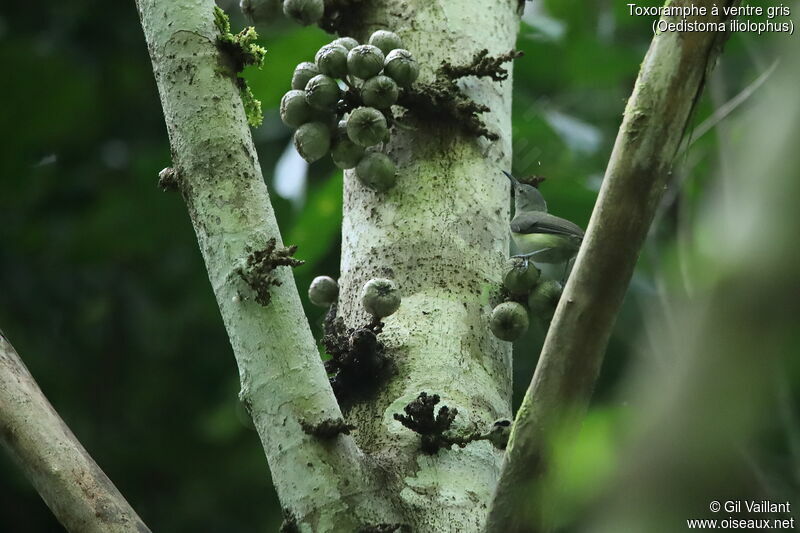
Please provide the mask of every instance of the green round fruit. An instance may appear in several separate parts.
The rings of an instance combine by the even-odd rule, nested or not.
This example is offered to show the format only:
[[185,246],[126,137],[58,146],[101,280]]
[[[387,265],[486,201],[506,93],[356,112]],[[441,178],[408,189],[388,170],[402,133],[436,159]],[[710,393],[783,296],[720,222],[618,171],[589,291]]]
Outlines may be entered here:
[[383,192],[394,186],[397,180],[397,171],[396,166],[392,160],[384,154],[379,152],[370,152],[363,156],[363,157],[357,165],[355,170],[357,179],[365,186],[379,192]]
[[309,80],[320,73],[320,72],[315,63],[309,62],[303,62],[298,64],[293,73],[291,85],[293,89],[304,90]]
[[319,276],[314,278],[309,288],[308,295],[312,304],[322,307],[328,307],[337,302],[339,290],[338,283],[332,278],[328,276]]
[[341,91],[336,80],[331,77],[324,74],[320,74],[310,79],[305,88],[306,100],[310,106],[316,109],[325,111],[333,109],[340,99]]
[[395,49],[386,56],[384,67],[384,74],[392,78],[402,87],[409,87],[418,78],[419,72],[419,65],[409,51],[401,49]]
[[384,140],[388,132],[388,125],[385,116],[377,109],[370,107],[361,107],[352,111],[347,120],[347,134],[350,139],[359,146],[366,147],[374,146]]
[[331,44],[342,46],[349,51],[353,48],[359,45],[357,40],[351,37],[340,37],[331,42]]
[[490,319],[490,328],[493,334],[498,338],[505,341],[514,341],[524,334],[527,330],[529,325],[529,321],[526,309],[520,304],[516,302],[503,302],[493,309]]
[[324,4],[323,0],[283,0],[283,11],[285,15],[300,24],[306,26],[319,22],[324,14]]
[[240,8],[243,13],[251,23],[256,24],[272,20],[280,10],[281,4],[281,0],[240,0]]
[[392,280],[379,278],[369,280],[363,287],[361,293],[361,301],[364,308],[367,312],[375,317],[380,318],[386,317],[396,312],[401,303],[401,297],[396,285]]
[[294,143],[298,152],[307,162],[312,163],[322,158],[330,150],[330,129],[326,124],[319,122],[309,122],[300,126],[296,131],[294,135]]
[[369,44],[378,47],[383,53],[385,55],[389,54],[392,50],[404,48],[402,42],[398,35],[388,30],[378,30],[371,35],[369,39]]
[[561,285],[558,281],[552,280],[545,280],[538,284],[531,293],[528,299],[528,308],[534,314],[544,320],[549,320],[552,318],[563,290]]
[[341,78],[347,75],[347,58],[348,50],[342,46],[332,44],[328,44],[319,49],[315,57],[316,64],[320,72],[334,78]]
[[316,113],[307,103],[306,98],[305,91],[299,90],[290,90],[282,97],[280,105],[280,116],[283,123],[292,128],[298,128],[303,124],[310,121]]
[[359,163],[364,156],[365,152],[364,148],[355,144],[348,138],[339,138],[334,144],[331,153],[334,164],[341,169],[352,169]]
[[528,294],[535,286],[539,278],[540,272],[532,262],[519,257],[515,257],[508,260],[505,266],[503,283],[507,290],[515,295],[519,295]]
[[378,47],[370,45],[359,45],[349,51],[347,60],[348,70],[350,74],[358,78],[366,80],[378,74],[383,69],[384,63],[384,55]]
[[362,100],[365,105],[381,109],[387,108],[395,104],[399,95],[399,88],[396,82],[392,78],[383,75],[379,75],[365,81],[361,89]]

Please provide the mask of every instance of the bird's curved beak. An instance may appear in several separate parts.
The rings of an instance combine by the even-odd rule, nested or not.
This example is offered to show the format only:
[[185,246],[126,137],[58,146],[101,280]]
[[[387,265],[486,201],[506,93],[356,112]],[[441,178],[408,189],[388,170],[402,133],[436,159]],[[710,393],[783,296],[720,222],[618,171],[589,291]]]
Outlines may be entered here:
[[520,183],[513,175],[508,172],[504,170],[502,171],[505,176],[509,178],[514,185],[518,185]]

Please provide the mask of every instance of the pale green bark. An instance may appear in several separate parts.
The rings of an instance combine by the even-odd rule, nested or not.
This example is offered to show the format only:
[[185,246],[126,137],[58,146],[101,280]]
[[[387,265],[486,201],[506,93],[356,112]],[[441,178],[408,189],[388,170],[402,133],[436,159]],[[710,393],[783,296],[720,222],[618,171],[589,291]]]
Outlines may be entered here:
[[61,524],[69,531],[75,533],[146,533],[150,531],[105,474],[89,455],[48,401],[10,343],[0,330],[0,442],[26,475]]
[[251,250],[262,249],[269,238],[281,239],[234,79],[224,72],[215,40],[219,33],[213,22],[213,0],[141,0],[137,2],[160,94],[178,178],[238,364],[242,386],[241,397],[250,410],[265,451],[281,503],[303,531],[353,531],[368,523],[392,521],[393,515],[377,490],[352,437],[342,435],[326,443],[302,432],[300,420],[312,423],[342,416],[333,395],[299,299],[292,274],[286,266],[275,270],[280,286],[271,287],[272,301],[265,307],[254,301],[252,292],[236,273]]
[[[533,484],[547,468],[548,445],[559,427],[576,419],[586,408],[598,373],[615,318],[669,175],[672,164],[704,82],[707,71],[714,63],[725,34],[697,33],[662,33],[655,36],[642,65],[633,94],[629,100],[601,190],[571,276],[566,286],[548,333],[536,371],[517,416],[487,526],[490,532],[542,531],[547,529],[536,506],[523,498],[533,490]],[[714,1],[693,1],[710,9]],[[709,16],[697,20],[718,21],[723,17]],[[716,3],[720,6],[736,3],[730,0]],[[689,5],[687,0],[672,3]]]
[[[443,405],[459,409],[456,421],[464,427],[488,428],[495,419],[510,416],[511,376],[511,344],[494,338],[487,327],[491,309],[487,293],[500,286],[502,265],[508,254],[509,188],[501,170],[511,168],[511,79],[501,83],[470,77],[461,82],[468,96],[492,109],[484,117],[490,130],[500,135],[500,142],[460,135],[456,127],[418,120],[403,120],[404,127],[394,128],[387,152],[399,166],[397,186],[382,194],[363,187],[349,170],[345,177],[340,313],[351,328],[368,321],[357,296],[364,283],[374,277],[388,277],[396,281],[404,299],[398,312],[388,317],[382,339],[395,366],[395,373],[371,400],[345,407],[349,421],[359,426],[355,436],[360,446],[393,474],[391,490],[398,493],[413,531],[480,531],[497,477],[502,454],[485,441],[427,456],[419,451],[419,437],[392,418],[422,391],[441,395]],[[431,81],[442,61],[465,65],[484,47],[494,56],[513,50],[518,26],[515,1],[377,0],[365,3],[364,24],[355,37],[363,41],[373,31],[382,27],[397,32],[421,64],[421,82]]]

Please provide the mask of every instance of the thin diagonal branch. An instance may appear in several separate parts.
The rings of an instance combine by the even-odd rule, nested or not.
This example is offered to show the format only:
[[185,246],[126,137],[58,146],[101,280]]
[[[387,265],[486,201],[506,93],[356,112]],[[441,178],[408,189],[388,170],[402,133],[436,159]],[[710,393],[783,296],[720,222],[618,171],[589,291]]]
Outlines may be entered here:
[[[547,531],[548,527],[530,496],[536,482],[546,472],[550,445],[555,432],[579,418],[586,409],[600,368],[610,333],[677,153],[709,69],[713,66],[727,35],[723,32],[658,33],[654,36],[627,107],[597,202],[582,246],[545,341],[536,371],[517,415],[487,525],[489,532]],[[709,15],[691,19],[706,22],[722,22],[725,18]],[[712,0],[693,1],[711,11]],[[720,7],[735,4],[735,0],[716,3]],[[689,0],[678,0],[672,5],[689,4]]]
[[781,60],[776,59],[765,71],[732,98],[716,109],[714,113],[696,127],[692,132],[691,138],[686,145],[686,149],[693,144],[707,133],[712,130],[758,91],[774,72]]
[[76,533],[146,533],[150,531],[98,465],[94,461],[59,416],[42,392],[11,344],[0,331],[0,442],[24,472],[58,520],[68,531]]
[[172,148],[174,173],[188,210],[238,365],[242,388],[241,397],[252,416],[272,472],[272,479],[288,518],[306,531],[357,531],[371,515],[387,516],[385,511],[371,513],[382,499],[375,496],[360,453],[351,436],[340,435],[334,440],[322,440],[306,433],[302,426],[342,418],[300,302],[290,265],[276,260],[262,261],[264,253],[285,254],[240,97],[241,79],[229,69],[230,61],[217,46],[220,30],[215,21],[214,0],[136,0],[157,83]]

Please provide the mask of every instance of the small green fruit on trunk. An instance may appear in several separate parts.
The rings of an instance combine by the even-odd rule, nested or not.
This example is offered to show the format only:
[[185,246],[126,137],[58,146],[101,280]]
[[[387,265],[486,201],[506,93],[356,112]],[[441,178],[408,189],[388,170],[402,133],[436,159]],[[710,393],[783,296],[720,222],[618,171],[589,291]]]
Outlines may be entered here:
[[403,48],[403,44],[398,35],[390,31],[384,30],[379,30],[374,32],[369,39],[369,44],[375,46],[380,49],[383,53],[385,55],[389,54],[392,50]]
[[495,307],[490,318],[490,328],[493,334],[498,338],[505,341],[514,341],[524,334],[528,330],[529,322],[527,311],[524,306],[516,302],[504,302]]
[[273,19],[278,13],[281,8],[282,0],[240,0],[239,6],[241,10],[252,24],[266,23]]
[[309,288],[308,295],[312,304],[322,307],[329,307],[336,302],[338,298],[339,288],[338,283],[332,278],[328,276],[319,276],[314,278]]
[[318,68],[315,63],[309,62],[303,62],[298,64],[293,73],[291,85],[293,89],[304,90],[309,80],[320,73]]
[[320,72],[334,78],[342,78],[346,76],[348,72],[347,67],[347,58],[348,50],[344,47],[331,43],[320,48],[315,57],[316,64]]
[[390,107],[396,103],[399,95],[399,88],[396,82],[392,78],[383,75],[379,75],[365,81],[361,89],[362,100],[365,105],[380,109],[385,109]]
[[334,164],[339,168],[344,169],[350,169],[355,168],[364,156],[365,152],[364,148],[357,145],[348,138],[339,138],[334,143],[331,153]]
[[328,126],[320,122],[309,122],[300,126],[295,133],[294,138],[294,143],[298,152],[307,162],[311,163],[320,159],[327,154],[330,148],[330,139],[331,133]]
[[401,49],[397,49],[389,53],[385,59],[384,74],[392,78],[402,87],[410,87],[419,75],[419,65],[409,51]]
[[336,80],[331,77],[324,74],[320,74],[310,79],[305,88],[306,96],[306,100],[311,107],[320,110],[330,110],[334,108],[338,102],[341,94],[341,91]]
[[528,306],[531,312],[542,319],[548,321],[553,317],[555,310],[562,293],[562,285],[557,281],[551,280],[547,280],[538,284],[531,293],[528,299]]
[[349,51],[353,48],[359,45],[357,40],[351,37],[339,37],[330,43],[334,45],[342,46]]
[[361,107],[352,111],[347,120],[347,136],[355,143],[366,148],[380,143],[384,141],[388,132],[388,124],[384,115],[377,109],[370,107]]
[[513,295],[527,295],[535,286],[540,277],[540,272],[531,261],[527,261],[522,258],[516,257],[509,259],[506,263],[503,284]]
[[361,301],[365,310],[373,316],[377,318],[381,318],[389,316],[397,311],[401,303],[401,297],[396,285],[393,281],[388,279],[379,278],[377,279],[372,279],[363,286],[361,293]]
[[366,80],[378,74],[383,69],[385,56],[381,50],[375,46],[369,45],[359,45],[349,51],[347,61],[349,73],[358,78]]
[[292,128],[298,128],[303,124],[310,121],[315,115],[315,111],[307,104],[305,91],[299,90],[290,90],[282,97],[280,105],[280,116],[283,123]]
[[379,152],[372,152],[366,154],[361,160],[356,167],[356,177],[365,186],[379,192],[384,192],[393,187],[397,180],[397,173],[396,166],[389,157]]
[[306,26],[319,22],[324,14],[324,4],[323,0],[284,0],[283,5],[283,11],[285,15],[300,24]]

